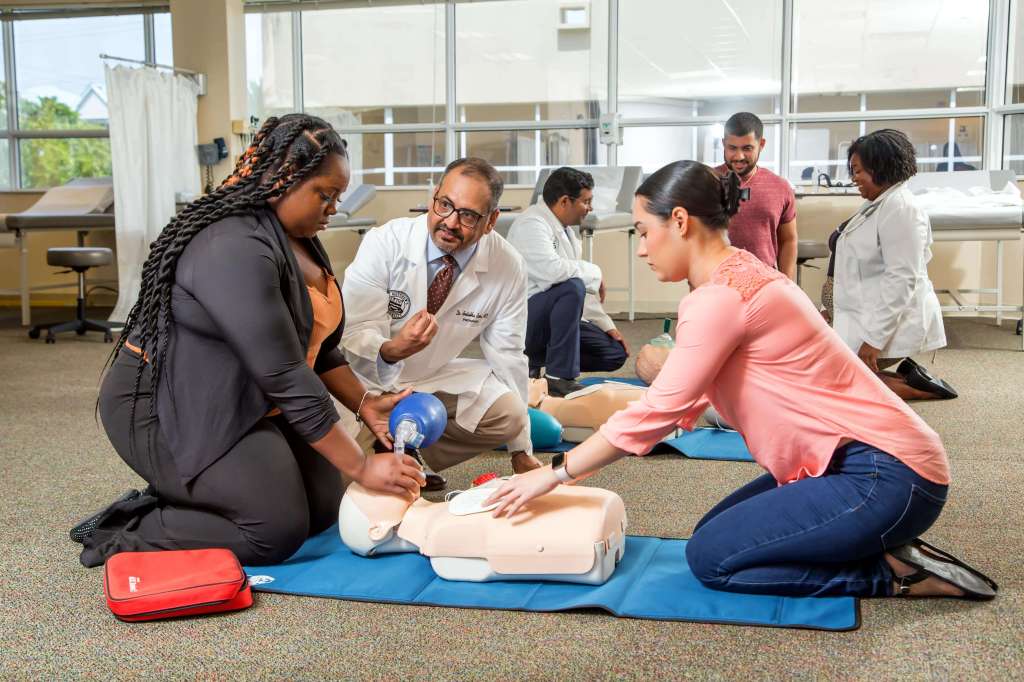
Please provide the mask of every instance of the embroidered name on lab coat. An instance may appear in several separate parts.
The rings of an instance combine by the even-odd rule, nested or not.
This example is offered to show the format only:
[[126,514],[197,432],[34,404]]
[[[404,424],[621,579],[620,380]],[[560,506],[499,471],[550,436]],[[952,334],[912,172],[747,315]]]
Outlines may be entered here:
[[460,322],[470,325],[477,325],[490,316],[490,313],[485,313],[477,312],[461,309],[457,309],[455,313]]

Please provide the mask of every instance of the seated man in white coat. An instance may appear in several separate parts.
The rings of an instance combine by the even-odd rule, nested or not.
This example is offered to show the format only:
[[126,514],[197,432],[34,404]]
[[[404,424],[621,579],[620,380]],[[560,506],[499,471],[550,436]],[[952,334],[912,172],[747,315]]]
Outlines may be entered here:
[[[346,316],[342,345],[354,371],[369,388],[381,391],[411,389],[435,394],[447,408],[449,421],[441,440],[421,452],[427,466],[440,471],[497,446],[507,444],[514,472],[521,473],[542,465],[533,457],[527,413],[528,372],[524,349],[527,316],[525,271],[520,256],[494,230],[503,183],[495,168],[480,158],[466,158],[453,161],[446,169],[427,213],[417,218],[398,218],[368,232],[344,277],[343,288]],[[460,358],[468,344],[478,337],[484,359]],[[428,470],[426,490],[445,487],[444,479]],[[361,442],[367,447],[373,438],[364,427]]]
[[602,307],[605,291],[599,266],[582,259],[580,242],[570,226],[578,225],[591,210],[594,182],[590,173],[562,166],[551,173],[543,188],[542,199],[522,213],[509,228],[508,240],[523,256],[528,276],[528,316],[526,346],[531,376],[540,376],[540,367],[545,367],[549,394],[558,397],[583,387],[575,381],[580,372],[613,371],[621,367],[629,354],[624,339]]

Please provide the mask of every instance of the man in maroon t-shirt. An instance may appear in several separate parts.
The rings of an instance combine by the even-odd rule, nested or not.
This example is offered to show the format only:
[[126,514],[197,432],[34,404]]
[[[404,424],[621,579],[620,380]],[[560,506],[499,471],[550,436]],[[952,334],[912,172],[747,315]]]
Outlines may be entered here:
[[[766,143],[761,120],[754,114],[743,112],[730,117],[724,127],[724,151],[725,163],[714,170],[723,175],[731,170],[739,175],[742,188],[750,188],[750,198],[741,202],[738,213],[732,217],[728,231],[730,242],[733,246],[747,250],[769,265],[776,268],[791,279],[796,277],[797,235],[795,197],[791,186],[786,180],[756,164]],[[646,344],[638,353],[635,366],[637,376],[648,383],[653,382],[668,356],[669,349]]]
[[724,151],[725,163],[715,169],[720,175],[732,170],[739,175],[742,188],[750,188],[749,199],[741,203],[738,213],[732,218],[728,232],[731,244],[752,253],[764,262],[776,268],[793,280],[796,275],[797,236],[795,197],[789,182],[756,163],[766,143],[763,133],[763,122],[753,113],[741,112],[730,117],[724,127]]

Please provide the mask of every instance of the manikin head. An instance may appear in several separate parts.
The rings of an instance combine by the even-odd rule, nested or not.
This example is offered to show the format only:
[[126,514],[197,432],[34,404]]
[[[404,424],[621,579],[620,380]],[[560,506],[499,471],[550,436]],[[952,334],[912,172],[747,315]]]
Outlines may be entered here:
[[414,551],[415,547],[397,537],[396,532],[410,506],[415,502],[415,498],[388,493],[370,491],[358,483],[352,483],[348,487],[342,499],[339,514],[339,532],[343,541],[354,553],[364,556],[393,552]]

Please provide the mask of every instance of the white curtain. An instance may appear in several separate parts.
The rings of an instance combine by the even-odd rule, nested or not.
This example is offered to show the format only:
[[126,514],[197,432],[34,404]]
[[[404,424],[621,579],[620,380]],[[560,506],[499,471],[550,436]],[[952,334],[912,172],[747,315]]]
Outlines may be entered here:
[[141,279],[141,271],[151,243],[174,215],[176,193],[198,194],[200,189],[199,169],[196,157],[198,87],[192,79],[152,68],[107,67],[106,71],[112,168],[115,202],[115,226],[119,287],[119,297],[110,320],[124,321],[138,297]]

